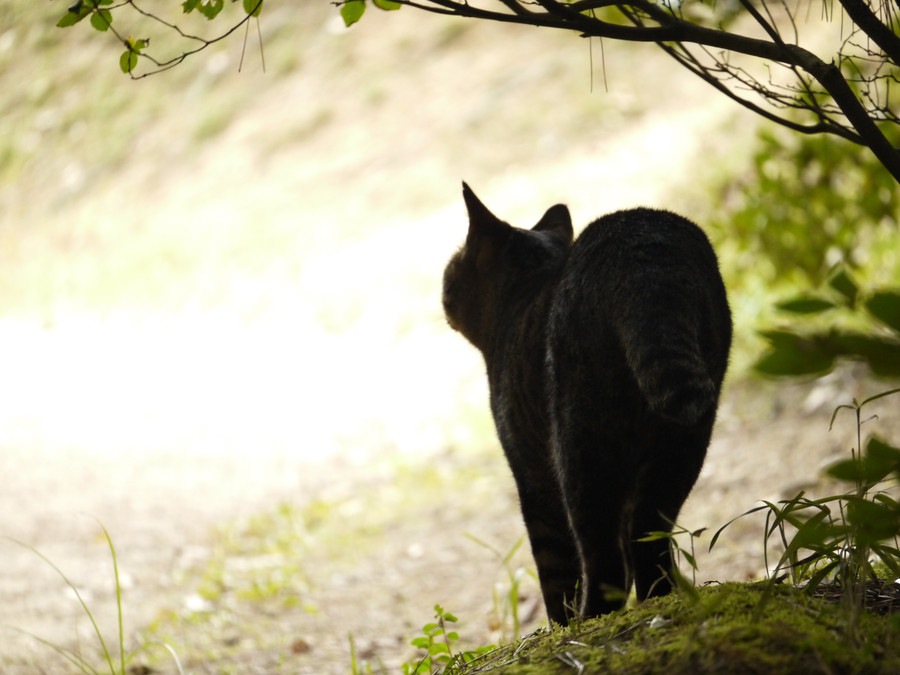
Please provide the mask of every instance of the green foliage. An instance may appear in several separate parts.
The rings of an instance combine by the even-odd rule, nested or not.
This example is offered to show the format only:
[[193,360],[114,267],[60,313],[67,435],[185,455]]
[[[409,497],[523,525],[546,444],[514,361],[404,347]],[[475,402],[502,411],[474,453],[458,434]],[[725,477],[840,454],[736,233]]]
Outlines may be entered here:
[[[340,14],[347,27],[351,26],[360,20],[365,12],[367,4],[367,0],[346,0],[340,4]],[[385,11],[393,11],[400,8],[401,4],[392,0],[372,0],[373,4],[378,8]]]
[[198,12],[209,20],[215,19],[221,12],[224,8],[224,0],[187,0],[182,3],[183,13],[188,14],[194,11]]
[[[861,605],[865,583],[879,578],[870,557],[873,553],[892,575],[900,575],[900,505],[888,489],[900,479],[900,449],[876,437],[870,438],[862,452],[861,432],[863,408],[874,401],[900,393],[900,389],[893,389],[836,409],[832,420],[842,410],[852,410],[856,413],[857,445],[849,459],[838,462],[827,469],[829,477],[853,483],[853,488],[845,493],[813,499],[801,492],[792,498],[775,503],[766,501],[738,517],[760,512],[766,515],[763,547],[767,568],[775,580],[788,573],[794,585],[804,584],[808,593],[816,593],[825,581],[841,588],[843,597],[854,610]],[[769,541],[775,534],[783,551],[773,566],[769,565]],[[721,533],[730,525],[731,521],[718,530],[710,542],[710,550],[714,547]]]
[[123,73],[130,74],[137,66],[139,57],[143,49],[149,45],[149,40],[145,39],[140,39],[128,38],[125,42],[126,49],[120,57],[119,64]]
[[261,13],[263,4],[263,0],[243,0],[243,6],[245,13],[251,16],[258,17]]
[[[826,134],[802,135],[764,126],[757,135],[751,170],[721,179],[714,187],[716,209],[709,217],[711,234],[719,252],[736,319],[736,364],[743,368],[755,365],[758,372],[772,376],[815,376],[825,374],[844,358],[868,362],[871,372],[885,377],[900,374],[896,345],[900,331],[892,330],[881,304],[893,306],[892,300],[878,295],[900,279],[900,192],[894,179],[868,150]],[[885,129],[894,143],[900,143],[900,128]],[[765,348],[765,354],[754,363],[752,356]],[[771,329],[759,333],[760,323]],[[770,299],[774,295],[782,300],[776,304]]]
[[414,659],[403,665],[403,675],[423,675],[441,671],[452,665],[468,663],[480,655],[494,648],[491,644],[474,650],[458,652],[454,657],[452,650],[453,644],[459,640],[459,634],[454,630],[448,630],[447,625],[459,622],[456,616],[445,610],[437,603],[434,607],[436,622],[427,623],[423,626],[421,634],[410,641],[413,646],[425,651],[425,655],[420,658]]
[[[789,281],[818,285],[837,262],[844,262],[851,266],[859,264],[865,247],[873,232],[893,230],[900,224],[900,197],[895,180],[868,150],[826,134],[804,136],[766,127],[760,132],[751,174],[729,179],[720,190],[726,209],[716,228],[741,250],[738,274],[766,275],[770,283]],[[900,143],[900,129],[885,129],[895,144]],[[769,265],[768,269],[759,267],[761,259]]]
[[[139,62],[139,57],[143,55],[159,70],[165,70],[180,62],[190,54],[204,47],[188,51],[167,61],[159,61],[143,53],[150,43],[149,37],[136,38],[122,33],[113,27],[114,13],[129,8],[136,12],[146,22],[162,26],[168,30],[173,30],[182,37],[193,41],[197,41],[207,46],[229,34],[234,28],[227,31],[219,37],[207,39],[187,34],[168,20],[150,11],[138,9],[129,2],[113,4],[113,0],[77,0],[58,21],[56,25],[63,28],[74,26],[89,16],[92,27],[101,32],[111,32],[125,48],[119,58],[119,66],[122,72],[133,77]],[[225,0],[185,0],[180,4],[184,15],[196,13],[211,21],[219,17],[226,7]],[[242,0],[242,6],[247,18],[260,16],[264,0]]]
[[776,304],[778,309],[795,316],[792,327],[761,332],[768,343],[768,351],[754,364],[757,371],[768,376],[791,376],[818,375],[830,372],[842,358],[865,362],[875,376],[900,377],[900,289],[877,289],[864,293],[845,266],[838,266],[819,292],[802,294]]
[[[660,531],[649,532],[643,537],[636,540],[639,542],[649,542],[664,539],[668,541],[675,565],[671,571],[674,576],[673,583],[680,590],[690,596],[695,595],[696,577],[698,567],[696,562],[695,545],[696,540],[705,532],[707,528],[701,528],[692,531],[674,523],[670,532]],[[685,561],[691,569],[691,580],[686,579],[679,569],[681,560]],[[689,543],[689,549],[685,549],[678,542],[678,537],[687,536]]]
[[112,15],[110,11],[105,9],[101,9],[101,7],[111,5],[114,0],[77,0],[74,4],[70,5],[66,12],[56,24],[59,27],[68,27],[77,24],[89,16],[91,17],[91,23],[97,30],[104,31],[108,30],[112,21]]
[[[182,4],[183,13],[188,14],[196,11],[209,20],[217,18],[224,8],[224,0],[185,0]],[[254,16],[258,16],[262,9],[263,0],[242,0],[243,7],[246,14]]]
[[340,7],[340,13],[345,23],[345,25],[349,27],[361,19],[366,9],[366,5],[365,0],[349,0]]
[[[196,11],[209,20],[217,18],[224,8],[224,0],[185,0],[182,4],[183,12],[186,14]],[[263,0],[242,0],[243,7],[246,14],[254,16],[258,16],[262,9]]]
[[105,32],[109,30],[112,22],[112,15],[110,11],[105,9],[99,9],[91,14],[91,24],[97,31]]
[[448,632],[446,627],[447,623],[455,623],[459,620],[452,614],[444,610],[440,605],[436,604],[434,608],[437,622],[430,622],[425,624],[422,629],[422,635],[412,639],[410,644],[420,649],[425,650],[426,654],[416,665],[410,664],[405,664],[403,669],[404,675],[417,674],[421,672],[431,672],[432,665],[445,664],[451,659],[451,644],[459,639],[458,633],[452,630]]

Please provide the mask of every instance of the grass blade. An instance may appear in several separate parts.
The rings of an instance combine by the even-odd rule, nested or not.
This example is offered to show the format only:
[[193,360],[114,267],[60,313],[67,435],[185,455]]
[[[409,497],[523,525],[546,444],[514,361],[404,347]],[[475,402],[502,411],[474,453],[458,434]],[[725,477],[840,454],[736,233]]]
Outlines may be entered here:
[[[72,590],[89,620],[101,646],[103,655],[111,673],[116,674],[115,666],[110,652],[97,623],[85,600],[74,584],[56,564],[35,547],[26,543],[10,537],[3,537],[7,540],[32,552],[53,569],[66,585]],[[39,641],[44,642],[44,640],[35,636]]]
[[17,632],[31,638],[55,651],[76,667],[82,673],[89,675],[99,675],[99,673],[82,658],[70,650],[64,648],[46,639],[14,626],[4,624],[3,627]]
[[108,531],[100,521],[95,519],[103,533],[110,551],[113,567],[115,583],[115,591],[117,608],[118,633],[120,660],[120,672],[124,675],[126,672],[126,657],[124,645],[124,625],[122,603],[122,597],[119,570],[117,559],[117,553],[110,535]]

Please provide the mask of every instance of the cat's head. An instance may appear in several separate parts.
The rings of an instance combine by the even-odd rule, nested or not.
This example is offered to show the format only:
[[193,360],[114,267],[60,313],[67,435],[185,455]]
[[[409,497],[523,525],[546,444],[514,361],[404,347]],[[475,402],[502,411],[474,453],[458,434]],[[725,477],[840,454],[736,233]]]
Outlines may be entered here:
[[448,323],[477,347],[484,350],[486,338],[497,320],[497,310],[501,303],[509,303],[527,299],[528,294],[537,292],[562,266],[573,240],[573,231],[570,214],[566,206],[559,204],[550,208],[531,230],[512,227],[492,214],[467,184],[463,183],[463,195],[469,216],[469,226],[465,243],[449,262],[444,273],[442,300]]

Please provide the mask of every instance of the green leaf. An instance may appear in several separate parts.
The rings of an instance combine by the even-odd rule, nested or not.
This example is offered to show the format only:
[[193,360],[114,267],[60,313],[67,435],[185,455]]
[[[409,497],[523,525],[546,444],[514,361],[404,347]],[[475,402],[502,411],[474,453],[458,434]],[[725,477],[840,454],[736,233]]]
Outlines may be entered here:
[[855,459],[843,459],[829,466],[825,471],[826,474],[841,481],[852,482],[856,482],[860,480],[864,472],[861,461]]
[[875,485],[893,472],[900,471],[900,449],[894,447],[877,437],[872,436],[865,447],[865,453],[861,458],[841,460],[826,469],[827,474],[840,480],[862,484]]
[[866,448],[866,455],[870,457],[875,458],[880,462],[892,462],[896,464],[896,469],[900,470],[900,448],[895,447],[875,436],[869,439]]
[[695,557],[685,550],[681,550],[681,554],[685,559],[688,563],[691,568],[695,570],[699,570],[696,563]]
[[71,5],[66,13],[57,23],[57,27],[69,27],[78,23],[92,13],[92,8],[81,0],[78,1]]
[[804,295],[785,301],[779,303],[775,306],[781,310],[797,314],[810,314],[819,313],[834,308],[836,304],[826,299],[811,295]]
[[360,20],[364,13],[366,8],[365,0],[349,0],[341,6],[340,13],[347,27],[351,26]]
[[123,73],[129,74],[136,68],[138,61],[138,54],[131,49],[126,49],[120,57],[119,65]]
[[851,309],[855,306],[858,295],[858,287],[844,266],[839,266],[828,280],[828,284],[844,298]]
[[873,501],[877,502],[899,513],[900,513],[900,503],[885,492],[881,492],[872,497]]
[[896,332],[900,333],[900,292],[894,291],[881,291],[873,294],[870,299],[866,302],[866,309],[878,320]]
[[101,9],[91,14],[91,25],[97,30],[103,32],[108,31],[112,22],[112,15],[110,11],[105,9]]
[[891,546],[879,544],[872,545],[872,552],[880,559],[882,563],[886,565],[895,577],[900,577],[900,550]]
[[121,54],[119,63],[122,71],[128,74],[132,73],[137,66],[138,62],[138,58],[143,49],[150,45],[149,39],[136,39],[130,36],[125,43],[126,51]]
[[185,0],[182,5],[184,14],[190,13],[198,8],[200,4],[200,0]]
[[893,537],[900,533],[900,514],[894,505],[871,501],[860,498],[849,498],[847,508],[847,521],[857,527],[856,536],[860,544],[867,545]]
[[224,0],[201,0],[197,6],[198,11],[205,16],[209,20],[213,20],[222,10],[224,6]]
[[804,522],[796,523],[797,531],[788,546],[788,551],[794,553],[802,549],[814,550],[829,547],[835,535],[839,533],[832,524],[827,521],[828,513],[824,511],[820,511]]
[[669,540],[674,538],[673,537],[672,533],[663,531],[651,531],[646,534],[646,536],[634,540],[641,543],[652,542],[665,539]]
[[763,374],[777,377],[822,374],[830,371],[834,364],[835,355],[825,348],[819,341],[807,338],[785,331],[768,331],[761,334],[770,342],[770,349],[754,365],[754,369]]
[[245,13],[249,15],[258,17],[262,11],[263,0],[243,0],[243,5]]
[[373,4],[380,9],[387,11],[392,11],[397,10],[401,7],[401,3],[390,0],[373,0]]
[[874,482],[878,482],[892,473],[900,475],[900,449],[873,435],[868,440],[865,451],[865,460]]
[[874,375],[884,377],[893,377],[900,376],[900,341],[876,336],[853,333],[833,333],[827,338],[836,351],[843,355],[864,360]]

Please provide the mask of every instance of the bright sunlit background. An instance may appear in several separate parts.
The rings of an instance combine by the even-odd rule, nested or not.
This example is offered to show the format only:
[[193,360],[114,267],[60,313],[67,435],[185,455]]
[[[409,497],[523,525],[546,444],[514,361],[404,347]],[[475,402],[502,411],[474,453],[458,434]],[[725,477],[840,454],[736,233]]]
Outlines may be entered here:
[[[162,75],[132,83],[118,68],[119,45],[85,25],[63,30],[53,26],[65,8],[58,3],[0,4],[0,462],[6,485],[0,493],[0,532],[41,550],[102,609],[112,607],[110,556],[95,521],[107,527],[118,551],[130,630],[160,619],[161,607],[181,612],[189,595],[172,572],[204,564],[215,528],[289,502],[300,505],[351,493],[394,468],[488,449],[501,483],[477,497],[515,505],[493,436],[479,354],[445,326],[439,299],[442,268],[465,234],[460,182],[465,179],[499,216],[528,227],[552,204],[566,201],[580,226],[604,212],[635,205],[669,207],[701,220],[718,208],[709,198],[714,180],[746,170],[757,122],[649,47],[591,42],[564,33],[448,20],[407,10],[389,14],[373,11],[348,31],[330,3],[271,3],[261,17],[266,70],[252,29],[240,73],[243,32]],[[25,547],[3,543],[0,622],[90,652],[80,609],[54,572]],[[39,662],[47,648],[13,632],[0,637],[0,665]],[[346,672],[348,661],[315,662],[325,650],[311,637],[308,650],[291,642],[305,664],[285,672]],[[321,606],[316,617],[345,649],[351,610],[329,618]],[[732,299],[741,328],[762,309],[761,296]],[[432,603],[453,600],[411,591],[416,617],[427,622]],[[427,566],[430,537],[402,546],[405,557]],[[451,509],[434,536],[462,538]],[[382,578],[374,575],[361,605],[377,605]],[[464,550],[487,561],[481,573],[493,578],[497,565],[475,545]],[[473,592],[488,602],[490,582]],[[519,535],[492,543],[508,549]],[[735,511],[764,495],[746,495]],[[370,641],[372,651],[398,647]]]

